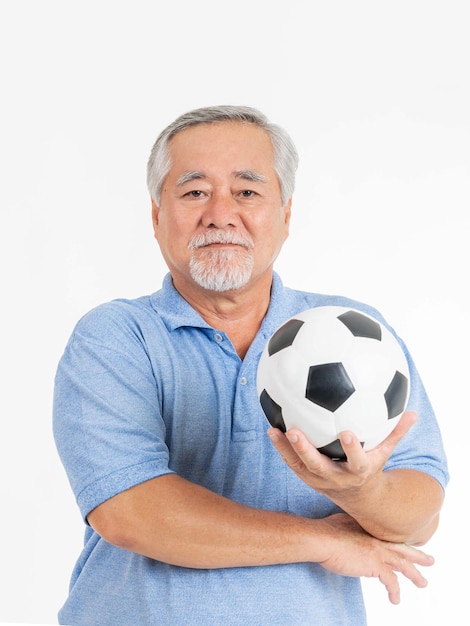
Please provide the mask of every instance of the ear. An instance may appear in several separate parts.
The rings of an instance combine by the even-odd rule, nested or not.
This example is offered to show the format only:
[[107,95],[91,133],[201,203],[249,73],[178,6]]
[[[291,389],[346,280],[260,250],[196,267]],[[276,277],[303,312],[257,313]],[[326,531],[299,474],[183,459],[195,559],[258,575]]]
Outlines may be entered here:
[[285,205],[283,209],[284,211],[285,234],[286,239],[289,233],[289,230],[291,215],[292,198],[290,198]]
[[156,203],[154,199],[152,197],[151,201],[152,209],[152,221],[155,235],[156,235],[158,226],[158,224],[159,208]]

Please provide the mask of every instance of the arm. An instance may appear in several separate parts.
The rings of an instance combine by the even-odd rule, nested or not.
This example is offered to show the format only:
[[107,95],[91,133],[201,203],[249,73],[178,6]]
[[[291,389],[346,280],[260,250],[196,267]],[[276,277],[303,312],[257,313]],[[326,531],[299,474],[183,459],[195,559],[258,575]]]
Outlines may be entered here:
[[396,572],[400,572],[422,588],[427,583],[414,564],[425,566],[433,564],[432,558],[411,547],[381,541],[369,535],[349,515],[339,514],[322,519],[309,519],[280,512],[259,510],[236,503],[174,475],[166,475],[142,483],[109,499],[94,509],[88,516],[89,523],[105,540],[115,545],[173,565],[194,568],[213,568],[266,565],[308,561],[317,562],[330,571],[347,576],[377,576],[388,589],[390,601],[396,604],[399,600],[399,587]]
[[300,431],[293,429],[285,436],[274,428],[269,431],[273,443],[286,462],[301,479],[317,491],[327,496],[351,516],[370,534],[385,541],[402,542],[413,545],[421,545],[428,541],[437,527],[439,512],[444,498],[442,488],[433,478],[419,471],[407,469],[382,470],[399,440],[405,435],[417,419],[416,413],[409,412],[404,414],[398,425],[384,442],[369,452],[364,452],[358,440],[351,432],[341,433],[341,441],[348,460],[344,463],[335,462],[318,452]]

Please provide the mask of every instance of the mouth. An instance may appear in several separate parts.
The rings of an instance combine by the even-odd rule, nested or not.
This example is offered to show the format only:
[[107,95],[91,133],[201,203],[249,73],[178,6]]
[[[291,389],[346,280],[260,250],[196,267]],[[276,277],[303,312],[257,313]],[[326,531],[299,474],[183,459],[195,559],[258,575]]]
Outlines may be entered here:
[[189,249],[194,251],[200,249],[230,248],[239,247],[249,250],[253,248],[253,242],[247,238],[237,237],[232,236],[228,237],[227,234],[221,233],[211,235],[205,235],[195,236],[188,244]]
[[208,243],[198,247],[201,248],[222,247],[244,247],[246,248],[248,246],[239,243],[231,242],[214,242],[212,243]]

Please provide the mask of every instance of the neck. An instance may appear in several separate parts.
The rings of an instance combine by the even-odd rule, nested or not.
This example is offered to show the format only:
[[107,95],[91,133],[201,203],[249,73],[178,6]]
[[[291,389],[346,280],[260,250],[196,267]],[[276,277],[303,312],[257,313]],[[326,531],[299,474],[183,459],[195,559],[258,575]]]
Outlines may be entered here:
[[202,289],[194,284],[188,285],[180,284],[173,278],[174,286],[180,294],[201,316],[209,325],[225,332],[230,339],[239,356],[243,359],[259,329],[269,306],[272,280],[272,275],[259,280],[249,286],[238,290],[223,292],[215,292]]

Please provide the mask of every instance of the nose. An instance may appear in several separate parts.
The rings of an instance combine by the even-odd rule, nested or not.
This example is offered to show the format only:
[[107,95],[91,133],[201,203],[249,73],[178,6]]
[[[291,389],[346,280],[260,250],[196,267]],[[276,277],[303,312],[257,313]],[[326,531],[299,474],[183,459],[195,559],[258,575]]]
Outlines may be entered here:
[[209,200],[206,204],[202,217],[202,222],[205,228],[217,228],[222,229],[227,227],[236,225],[238,218],[238,209],[237,204],[231,193],[219,190],[214,192]]

